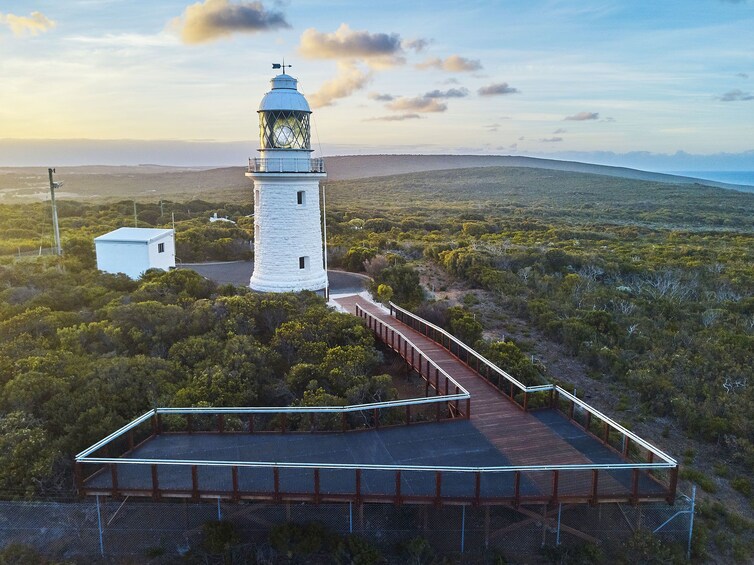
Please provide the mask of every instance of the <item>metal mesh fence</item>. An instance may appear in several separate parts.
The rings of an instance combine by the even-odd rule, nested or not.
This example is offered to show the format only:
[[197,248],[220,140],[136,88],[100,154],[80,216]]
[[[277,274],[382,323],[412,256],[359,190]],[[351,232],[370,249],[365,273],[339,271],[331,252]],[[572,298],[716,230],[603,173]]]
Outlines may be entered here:
[[201,546],[204,523],[220,519],[231,522],[239,535],[239,544],[245,552],[254,551],[261,562],[276,553],[268,543],[271,528],[289,522],[301,524],[317,523],[333,534],[344,535],[353,533],[370,541],[386,554],[396,554],[396,549],[410,540],[422,540],[435,555],[456,555],[481,556],[496,553],[510,559],[520,559],[541,553],[543,547],[560,549],[594,543],[607,556],[618,551],[638,531],[655,532],[660,539],[685,551],[690,531],[690,500],[682,495],[673,507],[659,502],[634,506],[619,504],[534,506],[494,506],[490,507],[370,504],[253,503],[166,501],[91,499],[74,502],[0,502],[0,547],[22,542],[56,558],[75,559],[100,557],[142,559],[158,555],[180,555]]

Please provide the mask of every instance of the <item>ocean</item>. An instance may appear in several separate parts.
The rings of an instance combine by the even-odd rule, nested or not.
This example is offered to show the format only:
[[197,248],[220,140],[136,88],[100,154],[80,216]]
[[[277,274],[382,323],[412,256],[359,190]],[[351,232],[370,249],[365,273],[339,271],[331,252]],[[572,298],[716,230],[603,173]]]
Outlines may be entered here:
[[726,183],[750,186],[754,191],[754,171],[673,171],[671,174],[679,175]]

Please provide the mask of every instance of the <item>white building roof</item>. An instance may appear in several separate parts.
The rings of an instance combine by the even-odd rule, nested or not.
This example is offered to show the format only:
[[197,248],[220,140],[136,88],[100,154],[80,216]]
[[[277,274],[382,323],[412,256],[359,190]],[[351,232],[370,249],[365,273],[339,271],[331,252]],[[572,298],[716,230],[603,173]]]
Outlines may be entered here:
[[173,229],[143,228],[138,228],[122,227],[110,232],[95,238],[94,242],[109,242],[132,243],[150,243],[156,240],[173,234]]

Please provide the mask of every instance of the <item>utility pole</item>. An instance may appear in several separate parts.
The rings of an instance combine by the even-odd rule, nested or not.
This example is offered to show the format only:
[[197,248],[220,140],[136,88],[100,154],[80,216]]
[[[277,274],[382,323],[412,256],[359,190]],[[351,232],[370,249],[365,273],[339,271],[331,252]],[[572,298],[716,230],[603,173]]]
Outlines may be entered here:
[[64,184],[61,182],[54,182],[52,174],[56,172],[56,168],[48,168],[52,210],[52,215],[54,231],[54,251],[56,255],[61,256],[62,254],[62,248],[61,244],[57,210],[55,196],[55,189],[60,187]]
[[138,225],[137,206],[135,200],[133,203],[134,215],[135,228],[136,226],[138,229]]

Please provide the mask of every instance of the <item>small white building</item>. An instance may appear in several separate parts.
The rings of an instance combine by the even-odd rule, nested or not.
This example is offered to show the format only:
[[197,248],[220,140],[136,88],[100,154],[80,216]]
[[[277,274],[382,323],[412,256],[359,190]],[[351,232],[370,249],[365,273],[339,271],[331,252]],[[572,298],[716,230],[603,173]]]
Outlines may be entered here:
[[139,278],[146,270],[155,268],[167,271],[175,266],[175,248],[174,233],[173,229],[137,228],[123,227],[95,238],[95,244],[98,269],[110,273],[123,273],[133,279]]

